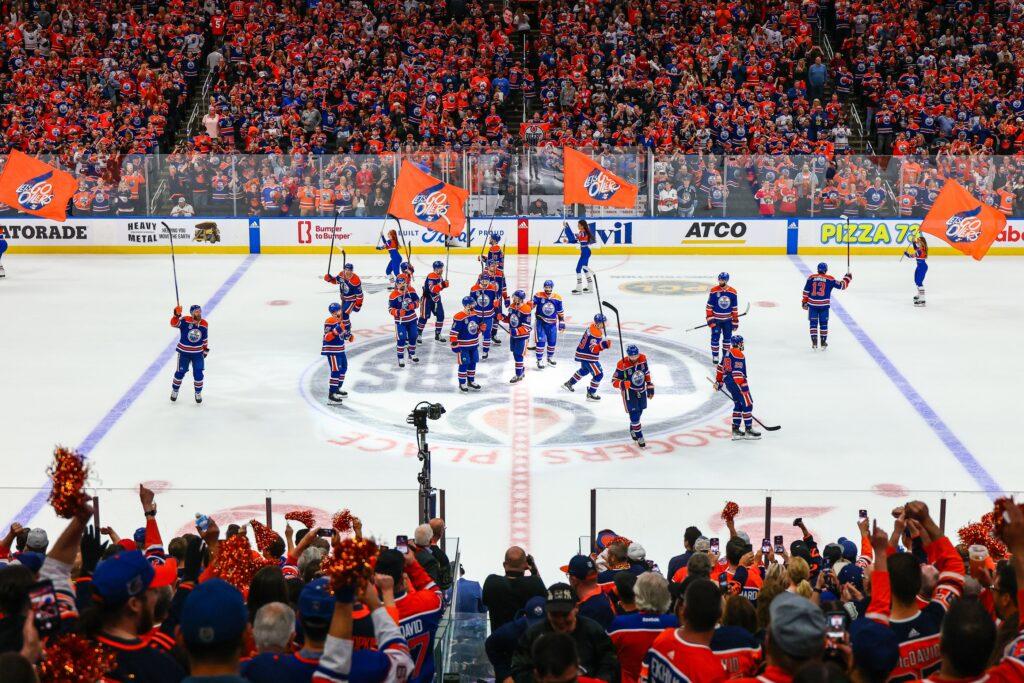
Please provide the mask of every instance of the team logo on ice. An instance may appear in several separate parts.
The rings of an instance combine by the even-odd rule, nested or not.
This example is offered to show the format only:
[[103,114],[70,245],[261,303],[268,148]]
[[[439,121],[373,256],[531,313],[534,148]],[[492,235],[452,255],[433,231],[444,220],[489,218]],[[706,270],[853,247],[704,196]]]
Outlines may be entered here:
[[413,198],[412,203],[416,217],[426,222],[435,222],[447,214],[449,207],[448,195],[443,191],[446,184],[442,182],[425,189]]
[[955,214],[946,221],[946,233],[948,238],[953,242],[973,242],[977,240],[981,233],[982,229],[982,223],[980,217],[982,207],[980,205],[974,209],[959,212]]
[[26,181],[16,189],[19,204],[26,210],[37,211],[50,204],[54,198],[53,187],[50,180],[53,176],[53,172],[49,171],[41,175]]
[[594,169],[588,175],[584,181],[584,187],[591,198],[598,201],[605,201],[611,199],[621,187],[615,180],[600,169]]

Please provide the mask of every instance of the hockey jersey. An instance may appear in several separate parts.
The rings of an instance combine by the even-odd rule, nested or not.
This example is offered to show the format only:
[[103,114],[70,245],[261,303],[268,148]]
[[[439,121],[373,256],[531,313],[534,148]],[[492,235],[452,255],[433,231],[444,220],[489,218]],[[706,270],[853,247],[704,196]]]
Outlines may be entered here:
[[343,299],[346,304],[353,305],[356,310],[362,307],[364,296],[359,276],[353,273],[350,279],[345,279],[342,272],[335,276],[329,276],[332,284],[340,285]]
[[648,362],[645,354],[639,354],[636,360],[631,360],[628,356],[621,359],[617,364],[612,380],[613,387],[623,389],[629,394],[644,394],[649,390],[655,389],[651,377]]
[[383,246],[381,248],[387,250],[391,256],[396,256],[399,252],[399,245],[398,241],[389,237],[387,238],[382,238],[382,242]]
[[178,329],[180,336],[176,348],[179,353],[188,353],[192,354],[201,353],[208,349],[208,323],[204,318],[197,322],[190,316],[173,316],[170,321],[170,325]]
[[484,256],[484,266],[495,266],[495,275],[503,276],[505,255],[500,245],[492,244],[487,252]]
[[442,275],[432,272],[426,276],[423,287],[422,296],[423,300],[429,299],[435,303],[439,301],[442,290],[448,286]]
[[532,303],[523,303],[516,307],[510,308],[507,314],[499,314],[499,319],[508,323],[510,332],[513,339],[520,339],[529,337],[532,327],[530,321],[530,314],[533,308]]
[[533,299],[534,308],[538,321],[547,324],[553,324],[564,320],[564,313],[563,302],[560,295],[554,293],[548,294],[542,290],[536,293]]
[[740,387],[747,388],[747,377],[745,356],[741,350],[733,346],[724,357],[716,372],[716,382],[721,383],[721,382],[730,380]]
[[732,626],[720,626],[715,631],[710,644],[711,649],[722,664],[730,678],[754,676],[758,669],[761,658],[761,649],[755,637],[743,628]]
[[460,310],[454,315],[450,331],[450,344],[453,350],[464,348],[471,348],[477,346],[479,342],[480,333],[486,329],[488,324],[478,315],[474,313],[470,314]]
[[585,227],[577,230],[576,239],[581,247],[589,247],[593,241],[593,237],[589,229]]
[[678,621],[675,615],[635,612],[616,616],[607,631],[616,650],[620,666],[620,683],[636,683],[639,679],[643,660],[655,639],[666,629],[678,627]]
[[470,294],[475,300],[475,311],[482,318],[489,319],[495,315],[497,303],[500,295],[497,285],[493,282],[489,280],[480,280],[471,289]]
[[413,668],[408,677],[409,683],[431,683],[434,677],[435,667],[433,656],[434,638],[443,615],[444,607],[441,590],[432,580],[422,566],[415,562],[405,568],[414,589],[396,598],[396,604],[399,614],[399,626],[402,635],[408,643],[409,653],[412,659]]
[[324,645],[324,650],[312,679],[312,683],[404,683],[414,668],[407,641],[384,607],[379,607],[371,615],[379,648],[375,650],[365,649],[354,651],[354,641],[328,636]]
[[389,301],[389,311],[397,323],[406,323],[415,320],[418,316],[418,307],[419,297],[413,290],[401,291],[397,289],[391,293]]
[[612,342],[604,338],[604,332],[598,324],[592,323],[584,333],[577,347],[575,354],[575,360],[582,362],[595,362],[599,360],[599,355],[601,351],[610,347]]
[[681,639],[676,628],[668,628],[656,638],[644,659],[640,677],[641,683],[718,683],[727,680],[726,672],[719,660],[709,647],[688,642]]
[[333,316],[329,316],[325,321],[321,355],[339,354],[345,352],[345,335],[341,318]]
[[720,321],[731,320],[734,324],[738,323],[738,296],[736,290],[728,285],[724,286],[717,285],[711,288],[706,306],[706,320],[709,322],[713,320]]
[[802,302],[812,308],[829,308],[831,294],[834,289],[844,290],[849,287],[852,280],[852,274],[846,274],[841,281],[826,273],[816,273],[808,276],[803,292]]

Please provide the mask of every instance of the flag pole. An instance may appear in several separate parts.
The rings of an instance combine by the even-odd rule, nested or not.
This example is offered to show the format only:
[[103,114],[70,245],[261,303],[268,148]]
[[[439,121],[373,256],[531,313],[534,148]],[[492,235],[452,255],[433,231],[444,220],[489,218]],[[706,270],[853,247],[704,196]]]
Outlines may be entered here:
[[851,249],[850,220],[848,215],[843,214],[839,217],[845,220],[846,230],[847,258],[847,273],[851,272],[850,271],[850,257]]

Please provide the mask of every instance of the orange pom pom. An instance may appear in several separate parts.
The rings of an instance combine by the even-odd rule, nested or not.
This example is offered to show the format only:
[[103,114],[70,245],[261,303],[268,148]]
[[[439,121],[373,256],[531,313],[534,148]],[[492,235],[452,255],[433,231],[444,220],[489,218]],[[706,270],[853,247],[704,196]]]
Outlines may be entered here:
[[332,548],[332,552],[324,557],[321,566],[321,571],[331,579],[332,590],[355,586],[359,578],[372,579],[379,547],[372,540],[364,539],[345,539]]
[[983,545],[987,548],[992,559],[997,561],[1007,555],[1007,547],[994,535],[995,529],[995,515],[991,511],[982,516],[978,522],[968,524],[958,530],[958,535],[962,543],[969,545]]
[[285,519],[299,522],[309,529],[314,528],[316,523],[314,514],[312,510],[296,510],[286,514]]
[[254,531],[255,540],[257,548],[261,553],[265,552],[276,539],[279,538],[278,534],[267,526],[255,519],[251,519],[250,524]]
[[260,569],[274,563],[263,557],[252,549],[248,540],[244,535],[238,534],[221,543],[217,557],[211,568],[211,574],[215,577],[225,580],[246,595],[253,577]]
[[332,527],[341,533],[352,531],[354,515],[346,508],[336,513],[332,519]]
[[70,519],[82,513],[91,499],[83,490],[89,475],[89,467],[85,464],[84,457],[71,450],[57,445],[54,452],[54,460],[47,472],[51,482],[49,501],[58,517]]
[[[1009,498],[1000,498],[995,501],[992,515],[993,519],[993,528],[995,536],[1001,539],[1006,522],[1006,510],[1015,503]],[[1019,509],[1024,513],[1024,504],[1018,504]]]
[[737,503],[730,501],[725,504],[720,517],[728,522],[733,520],[739,513],[740,509]]
[[80,635],[71,633],[63,635],[51,640],[45,650],[44,656],[38,665],[39,680],[43,683],[94,683],[99,680],[105,680],[105,675],[117,667],[117,655],[103,646]]

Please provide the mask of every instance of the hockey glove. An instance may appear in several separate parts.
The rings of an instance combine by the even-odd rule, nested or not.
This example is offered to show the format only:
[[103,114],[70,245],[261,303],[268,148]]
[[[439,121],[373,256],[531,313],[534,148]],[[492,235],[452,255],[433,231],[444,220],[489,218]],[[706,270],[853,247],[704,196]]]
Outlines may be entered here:
[[808,310],[809,308],[809,304],[805,302],[802,305],[803,310]]
[[332,281],[332,277],[328,274],[327,273],[324,277],[324,281],[333,284]]
[[652,387],[647,389],[647,398],[649,399],[653,399],[655,392],[654,388]]
[[182,313],[182,308],[179,304],[179,306],[177,306],[173,309],[173,313],[174,317],[180,317]]
[[205,358],[207,357],[209,353],[209,349],[204,349],[202,353],[203,357]]
[[706,325],[711,329],[715,329],[716,325],[715,321],[712,319],[708,319]]
[[563,322],[559,322],[558,325],[558,331],[561,332],[565,331],[565,323]]

